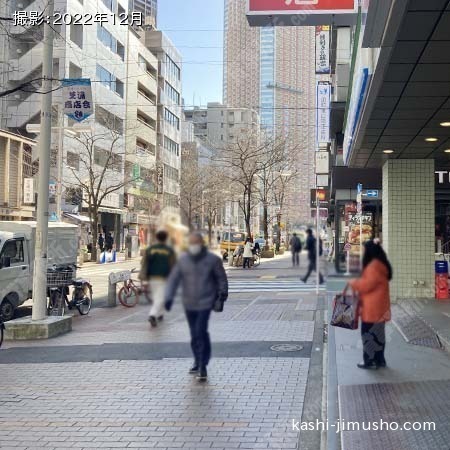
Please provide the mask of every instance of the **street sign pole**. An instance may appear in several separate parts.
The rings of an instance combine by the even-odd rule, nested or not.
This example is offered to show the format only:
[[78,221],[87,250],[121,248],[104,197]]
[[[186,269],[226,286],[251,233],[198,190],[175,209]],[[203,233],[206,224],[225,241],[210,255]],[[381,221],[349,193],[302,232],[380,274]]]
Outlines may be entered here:
[[363,187],[361,183],[359,183],[357,187],[358,193],[358,198],[357,196],[359,218],[360,230],[360,241],[359,239],[360,247],[360,268],[362,271],[363,253],[363,244],[362,240],[363,232],[362,227],[363,229],[363,218],[362,213],[363,215],[362,202],[362,193]]
[[320,203],[318,189],[316,191],[316,292],[318,296],[320,289],[320,279],[319,275],[320,271],[320,235],[319,237],[320,229]]

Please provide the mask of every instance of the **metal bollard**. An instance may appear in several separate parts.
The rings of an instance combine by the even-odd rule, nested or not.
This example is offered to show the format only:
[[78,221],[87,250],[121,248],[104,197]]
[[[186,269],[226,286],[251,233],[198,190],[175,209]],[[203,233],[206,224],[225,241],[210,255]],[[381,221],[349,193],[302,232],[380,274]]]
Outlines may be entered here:
[[116,283],[113,283],[109,282],[108,285],[108,307],[113,307],[117,306],[117,301]]

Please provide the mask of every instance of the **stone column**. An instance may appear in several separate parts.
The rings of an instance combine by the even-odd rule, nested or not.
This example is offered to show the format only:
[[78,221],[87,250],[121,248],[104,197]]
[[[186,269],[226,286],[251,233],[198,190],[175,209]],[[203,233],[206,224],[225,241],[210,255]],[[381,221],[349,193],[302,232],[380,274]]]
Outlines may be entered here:
[[383,237],[384,245],[394,269],[394,276],[391,286],[391,296],[393,301],[401,299],[434,298],[435,224],[435,177],[434,160],[417,160],[406,159],[402,160],[388,160],[383,167]]

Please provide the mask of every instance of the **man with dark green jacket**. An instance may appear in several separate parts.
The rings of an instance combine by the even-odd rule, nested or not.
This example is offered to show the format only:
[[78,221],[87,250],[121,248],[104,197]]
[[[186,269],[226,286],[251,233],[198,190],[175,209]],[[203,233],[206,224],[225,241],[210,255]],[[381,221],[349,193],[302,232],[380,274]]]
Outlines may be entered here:
[[149,315],[149,321],[153,327],[157,326],[158,320],[161,321],[163,318],[165,291],[168,278],[176,261],[175,253],[171,247],[167,245],[168,233],[162,230],[156,233],[157,243],[149,247],[146,251],[142,261],[140,279],[149,281],[153,300]]

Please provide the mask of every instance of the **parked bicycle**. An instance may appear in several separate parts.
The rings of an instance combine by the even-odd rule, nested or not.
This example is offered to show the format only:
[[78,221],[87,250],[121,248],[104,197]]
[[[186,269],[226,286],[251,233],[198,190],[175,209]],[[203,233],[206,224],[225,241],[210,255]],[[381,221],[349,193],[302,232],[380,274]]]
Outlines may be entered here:
[[[49,300],[48,307],[48,315],[64,316],[66,307],[71,311],[74,307],[79,311],[80,315],[85,315],[89,314],[92,304],[92,296],[93,290],[89,280],[83,278],[73,279],[74,269],[79,267],[73,266],[66,266],[62,267],[52,267],[47,272],[47,287]],[[70,286],[73,286],[71,298],[69,301]]]
[[[130,278],[124,282],[124,284],[119,291],[118,296],[120,303],[124,306],[130,308],[134,306],[139,303],[140,297],[142,294],[146,298],[149,303],[152,301],[151,297],[151,293],[149,284],[136,279]],[[139,272],[136,268],[131,269],[131,274],[135,274]]]

